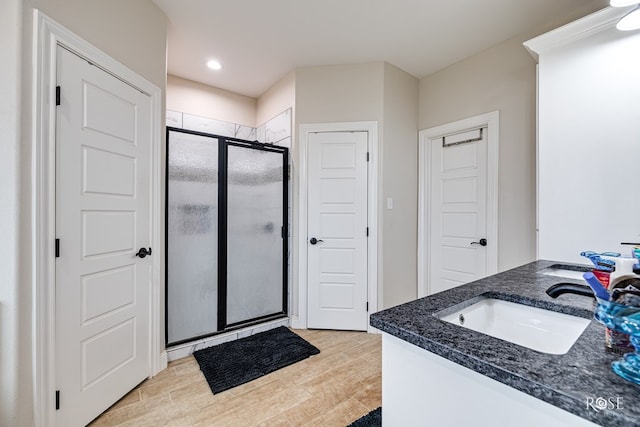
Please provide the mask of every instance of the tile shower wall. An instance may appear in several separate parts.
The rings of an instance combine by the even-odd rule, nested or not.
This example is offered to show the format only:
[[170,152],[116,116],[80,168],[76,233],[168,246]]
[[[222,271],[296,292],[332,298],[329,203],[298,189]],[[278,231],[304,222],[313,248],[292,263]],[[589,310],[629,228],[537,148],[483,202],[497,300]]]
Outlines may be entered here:
[[167,110],[166,115],[166,125],[173,127],[230,137],[270,144],[291,148],[291,109],[288,109],[256,128],[247,126],[203,117],[177,111]]

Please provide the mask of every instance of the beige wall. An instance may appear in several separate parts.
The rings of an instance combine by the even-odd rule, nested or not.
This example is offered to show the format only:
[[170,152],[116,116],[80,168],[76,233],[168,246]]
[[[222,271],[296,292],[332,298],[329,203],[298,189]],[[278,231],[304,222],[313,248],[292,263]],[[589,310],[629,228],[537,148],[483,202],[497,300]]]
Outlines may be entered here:
[[[418,80],[399,69],[383,62],[373,63],[302,68],[296,69],[296,129],[302,124],[362,121],[377,121],[379,133],[378,246],[378,308],[384,308],[416,298],[417,172],[417,138]],[[394,197],[394,210],[388,210],[384,208],[386,197]],[[294,283],[293,295],[294,307],[293,313],[297,315],[297,283]],[[297,269],[297,248],[294,247],[294,269]],[[297,206],[294,211],[294,225],[298,225]],[[296,173],[295,187],[294,194],[298,194]],[[294,270],[294,278],[299,273]]]
[[384,67],[383,62],[361,64],[298,68],[296,72],[296,110],[297,124],[359,121],[366,120],[382,121],[382,87]]
[[[417,195],[418,157],[417,153],[418,113],[418,79],[385,62],[384,71],[382,153],[383,162],[382,179],[382,201],[383,217],[382,228],[384,256],[381,260],[383,264],[383,279],[384,289],[380,291],[381,307],[388,308],[415,299],[417,295]],[[386,202],[387,198],[393,198],[393,210],[387,209]]]
[[[376,62],[374,63],[300,68],[296,69],[296,90],[295,95],[296,117],[294,123],[296,134],[301,124],[365,121],[377,121],[380,129],[383,117],[382,94],[384,63]],[[293,258],[292,315],[298,316],[298,280],[299,275],[298,242],[294,237]],[[297,149],[293,154],[294,198],[299,192],[299,172],[297,167],[300,161]],[[306,234],[306,230],[299,230],[298,206],[294,203],[293,217],[294,229]],[[378,264],[379,290],[382,286],[382,263]],[[382,260],[382,239],[379,235],[378,248],[378,257]],[[297,148],[297,138],[293,145]],[[379,217],[380,227],[383,220]]]
[[0,151],[0,224],[0,270],[2,277],[0,281],[0,425],[6,426],[23,425],[31,425],[31,407],[29,403],[31,398],[30,365],[30,301],[29,283],[20,277],[20,228],[23,221],[20,209],[20,155],[21,139],[19,123],[21,119],[20,108],[21,52],[22,54],[21,28],[22,0],[3,0],[0,4],[0,50],[3,54],[3,62],[0,68],[0,132],[1,138]]
[[[0,297],[0,425],[32,425],[32,380],[31,317],[32,313],[30,225],[31,207],[31,132],[32,10],[37,8],[162,89],[164,96],[166,77],[166,17],[150,0],[114,0],[101,2],[81,0],[1,0],[0,5],[0,46],[4,61],[0,71],[0,127],[3,137],[0,147],[0,177],[3,187],[0,197],[0,269],[3,275]],[[535,156],[535,66],[519,44],[529,36],[511,40],[419,81],[419,130],[495,109],[501,110],[500,191],[500,268],[504,269],[533,259],[535,247],[534,232],[535,198],[534,162]],[[414,242],[398,241],[393,234],[413,235],[414,221],[415,210],[408,194],[415,191],[417,178],[409,160],[412,152],[408,129],[412,126],[409,114],[413,101],[409,93],[410,79],[381,62],[377,63],[297,69],[295,73],[295,131],[300,123],[312,123],[375,120],[380,124],[382,181],[379,196],[380,239],[379,243],[381,294],[385,307],[409,298],[415,284],[409,286],[415,267],[407,260],[415,258]],[[248,118],[245,124],[255,126],[260,119],[272,116],[269,110],[279,103],[265,94],[258,103],[259,114]],[[584,8],[562,22],[550,23],[541,33],[606,5],[606,0],[591,0]],[[384,198],[388,195],[394,198],[394,211],[383,211]],[[396,250],[412,250],[406,253],[389,253]],[[282,85],[289,86],[286,76]]]
[[535,62],[522,46],[523,39],[516,38],[451,66],[439,72],[420,80],[419,129],[424,129],[496,110],[500,111],[499,191],[498,232],[498,267],[500,271],[534,260],[536,253],[535,228],[535,141],[536,73]]
[[[257,99],[256,116],[256,126],[259,126],[286,110],[292,107],[292,113],[295,117],[295,86],[296,84],[295,71],[291,71],[285,76],[277,82],[262,95]],[[292,123],[294,122],[295,118],[292,118]]]
[[166,15],[150,0],[138,0],[134,1],[124,0],[97,1],[75,0],[24,0],[25,13],[30,20],[32,8],[36,8],[53,19],[161,88],[165,88],[166,74]]
[[542,27],[511,39],[420,80],[419,109],[419,129],[421,130],[495,110],[500,110],[499,192],[498,231],[498,267],[500,271],[534,260],[536,256],[536,63],[521,44],[528,39],[607,6],[605,0],[592,0],[568,16],[560,17]]
[[0,36],[4,62],[0,72],[1,85],[0,120],[3,136],[0,170],[4,189],[1,201],[0,222],[10,230],[1,229],[3,245],[0,259],[3,278],[0,295],[0,425],[30,426],[34,424],[33,392],[32,385],[33,380],[32,315],[31,272],[33,268],[31,253],[31,178],[33,174],[31,167],[32,81],[33,9],[37,8],[47,15],[162,89],[164,106],[164,98],[166,75],[166,16],[149,0],[114,0],[107,2],[75,0],[2,0],[0,12]]
[[228,122],[252,127],[256,127],[256,99],[213,87],[175,76],[169,75],[167,79],[167,109]]
[[[417,142],[418,80],[390,64],[377,62],[362,64],[300,68],[286,75],[256,101],[256,125],[260,125],[288,108],[293,108],[293,148],[292,155],[294,183],[294,197],[298,194],[297,147],[295,134],[300,124],[357,121],[378,121],[380,134],[380,148],[379,169],[380,175],[379,196],[379,308],[388,307],[416,298],[417,184]],[[211,118],[227,120],[220,115],[220,108],[227,100],[209,94],[218,94],[220,90],[169,75],[167,91],[167,108],[203,115],[203,107],[196,111],[193,107],[200,102],[209,104]],[[292,315],[298,315],[297,240],[293,238]],[[388,196],[394,198],[394,210],[385,210],[384,202]],[[294,231],[299,223],[297,207],[294,203],[293,217]]]

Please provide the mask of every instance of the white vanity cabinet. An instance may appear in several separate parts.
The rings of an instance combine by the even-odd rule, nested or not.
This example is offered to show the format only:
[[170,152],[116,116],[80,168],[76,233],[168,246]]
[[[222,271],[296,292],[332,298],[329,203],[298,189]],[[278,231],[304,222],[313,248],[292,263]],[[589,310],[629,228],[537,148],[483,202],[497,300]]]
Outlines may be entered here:
[[640,76],[640,31],[623,32],[615,28],[616,23],[630,8],[608,8],[523,43],[538,61],[538,258],[572,262],[587,263],[579,254],[582,250],[629,252],[628,248],[621,247],[619,242],[640,241]]
[[598,427],[589,421],[483,375],[386,333],[383,333],[382,354],[382,393],[383,399],[382,426],[420,427],[425,426],[474,426],[565,427]]

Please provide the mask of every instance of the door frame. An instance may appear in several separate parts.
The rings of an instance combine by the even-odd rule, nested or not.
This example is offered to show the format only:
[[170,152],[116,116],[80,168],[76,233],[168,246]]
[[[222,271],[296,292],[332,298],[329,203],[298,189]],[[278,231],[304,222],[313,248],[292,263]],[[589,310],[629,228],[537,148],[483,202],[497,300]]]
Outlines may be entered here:
[[161,225],[162,217],[162,164],[161,160],[162,140],[162,90],[158,87],[59,24],[36,9],[33,14],[34,60],[34,72],[32,82],[33,117],[31,125],[32,139],[31,165],[33,176],[31,184],[32,198],[31,231],[33,267],[32,271],[33,337],[34,370],[33,387],[35,426],[55,425],[55,254],[54,250],[55,230],[55,156],[56,118],[55,99],[57,46],[61,45],[91,62],[108,73],[150,96],[152,105],[151,187],[151,203],[150,246],[156,248],[157,254],[152,260],[151,275],[150,329],[149,334],[150,356],[149,364],[151,377],[167,367],[167,355],[161,333],[161,293],[164,288],[164,277],[161,273],[161,261],[164,257],[164,248]]
[[431,261],[428,250],[429,244],[429,233],[431,222],[430,186],[428,180],[431,175],[431,152],[429,144],[430,140],[449,134],[460,132],[474,128],[487,127],[487,236],[487,240],[494,243],[487,246],[487,275],[498,273],[498,231],[497,227],[498,215],[498,169],[499,147],[499,110],[487,113],[419,131],[418,219],[418,297],[421,298],[430,294],[429,272],[431,267]]
[[[369,230],[367,262],[367,290],[369,306],[368,316],[377,311],[378,307],[378,214],[377,210],[378,202],[378,158],[379,146],[377,121],[363,121],[361,122],[352,122],[303,124],[299,125],[298,152],[299,171],[298,192],[298,224],[295,228],[298,232],[297,244],[298,266],[298,314],[290,316],[293,328],[307,329],[307,312],[308,284],[307,271],[308,267],[307,248],[307,232],[308,220],[307,197],[308,175],[307,155],[309,140],[309,134],[324,132],[368,132],[369,160],[367,176],[368,184],[367,218]],[[372,328],[367,321],[369,333]]]

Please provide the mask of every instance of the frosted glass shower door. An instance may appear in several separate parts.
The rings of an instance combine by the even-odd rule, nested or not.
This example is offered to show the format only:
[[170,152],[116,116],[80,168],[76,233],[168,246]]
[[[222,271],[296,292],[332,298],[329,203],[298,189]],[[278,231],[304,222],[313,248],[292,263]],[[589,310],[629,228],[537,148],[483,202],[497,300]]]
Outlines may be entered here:
[[167,263],[167,343],[173,344],[218,331],[218,175],[219,138],[169,130],[167,134]]
[[251,146],[229,142],[227,150],[227,308],[226,324],[231,325],[253,319],[286,313],[286,289],[283,284],[286,270],[283,233],[286,233],[284,209],[287,191],[285,184],[285,162],[287,153],[280,150],[271,150],[267,147]]

